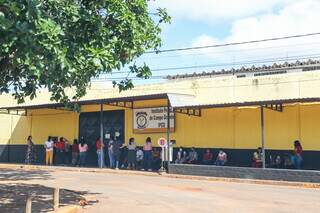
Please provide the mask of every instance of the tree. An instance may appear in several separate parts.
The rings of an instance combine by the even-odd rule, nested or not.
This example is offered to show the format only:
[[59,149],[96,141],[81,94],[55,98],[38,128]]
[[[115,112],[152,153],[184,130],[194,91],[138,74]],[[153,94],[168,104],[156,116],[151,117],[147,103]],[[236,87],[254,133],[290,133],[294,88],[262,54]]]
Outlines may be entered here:
[[[86,89],[90,83],[90,79],[104,73],[109,73],[127,66],[148,50],[157,50],[161,45],[160,33],[161,33],[160,23],[167,23],[171,21],[164,8],[160,8],[154,13],[148,13],[148,0],[0,0],[0,93],[7,93],[11,91],[20,104],[24,101],[25,97],[35,98],[38,90],[46,87],[51,94],[51,100],[59,102],[68,103],[72,100],[77,100],[86,94]],[[132,65],[129,72],[141,78],[149,78],[151,72],[147,65],[140,66]],[[113,83],[119,87],[120,91],[134,87],[130,79]],[[75,92],[70,98],[66,92],[66,88],[74,88]]]

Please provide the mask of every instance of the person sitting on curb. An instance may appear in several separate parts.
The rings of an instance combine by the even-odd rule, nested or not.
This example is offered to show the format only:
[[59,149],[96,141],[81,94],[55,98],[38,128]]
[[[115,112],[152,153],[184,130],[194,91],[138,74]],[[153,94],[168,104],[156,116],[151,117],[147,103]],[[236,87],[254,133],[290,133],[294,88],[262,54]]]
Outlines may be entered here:
[[190,164],[196,164],[198,160],[198,153],[196,152],[194,147],[192,147],[190,153],[189,151],[188,160],[187,162]]
[[183,151],[182,147],[180,147],[178,152],[177,155],[175,162],[177,164],[182,164],[181,159],[182,161]]
[[208,165],[212,164],[213,156],[212,151],[211,153],[210,149],[206,149],[206,151],[203,155],[203,159],[202,162],[204,165]]
[[227,160],[227,154],[221,149],[219,149],[219,154],[218,152],[217,158],[215,164],[218,166],[224,166],[226,164]]
[[259,146],[256,152],[254,152],[253,156],[253,160],[252,167],[257,168],[262,168],[262,148],[260,147]]
[[183,164],[187,163],[188,159],[188,156],[186,151],[183,151],[182,157],[180,161],[181,164]]

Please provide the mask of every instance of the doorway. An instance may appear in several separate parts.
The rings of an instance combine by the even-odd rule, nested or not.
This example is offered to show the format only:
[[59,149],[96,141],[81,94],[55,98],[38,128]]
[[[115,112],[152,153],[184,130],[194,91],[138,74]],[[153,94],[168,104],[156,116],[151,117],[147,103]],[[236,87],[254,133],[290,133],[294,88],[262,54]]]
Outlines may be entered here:
[[[100,112],[86,112],[84,113],[80,113],[79,122],[79,139],[83,136],[89,148],[87,155],[87,166],[91,166],[95,167],[99,165],[97,165],[97,158],[95,142],[96,142],[97,138],[100,138]],[[105,134],[110,134],[114,135],[116,131],[120,133],[119,137],[120,141],[125,142],[125,123],[124,125],[125,119],[125,115],[124,110],[114,110],[110,111],[103,111],[103,127],[104,143],[107,142],[105,138]],[[108,156],[105,156],[108,163]]]

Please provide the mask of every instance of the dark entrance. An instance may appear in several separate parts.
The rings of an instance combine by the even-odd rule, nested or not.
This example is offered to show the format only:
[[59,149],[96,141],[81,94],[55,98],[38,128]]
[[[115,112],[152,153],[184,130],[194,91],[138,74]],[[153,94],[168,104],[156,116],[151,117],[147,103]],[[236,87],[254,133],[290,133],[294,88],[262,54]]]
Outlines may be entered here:
[[[95,142],[100,136],[100,112],[87,112],[80,114],[79,123],[79,138],[83,137],[88,145],[89,149],[87,157],[87,166],[97,166],[97,158]],[[124,135],[125,131],[124,126],[124,110],[116,110],[112,111],[103,111],[103,126],[104,131],[103,135],[110,134],[114,135],[116,131],[120,133],[120,140],[124,142]],[[105,144],[107,142],[105,138],[104,140]]]

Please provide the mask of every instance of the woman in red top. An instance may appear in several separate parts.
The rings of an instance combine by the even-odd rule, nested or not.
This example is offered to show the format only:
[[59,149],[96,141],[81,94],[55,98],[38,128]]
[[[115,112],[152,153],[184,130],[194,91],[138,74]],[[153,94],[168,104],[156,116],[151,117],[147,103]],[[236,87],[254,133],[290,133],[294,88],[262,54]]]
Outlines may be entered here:
[[211,164],[213,159],[213,155],[212,152],[208,149],[207,149],[203,156],[203,164],[208,165],[210,165]]
[[65,147],[65,142],[63,137],[61,137],[59,141],[56,144],[55,142],[56,154],[56,160],[57,164],[64,164],[65,162],[65,157],[66,159],[65,153],[66,155],[65,150],[66,152]]
[[292,162],[295,168],[297,169],[301,169],[301,165],[303,160],[302,156],[302,152],[303,150],[301,144],[299,140],[295,140],[297,141],[294,141],[294,155],[292,157]]
[[101,141],[99,136],[96,140],[96,149],[97,157],[98,167],[101,168],[105,167],[104,158],[104,145]]

